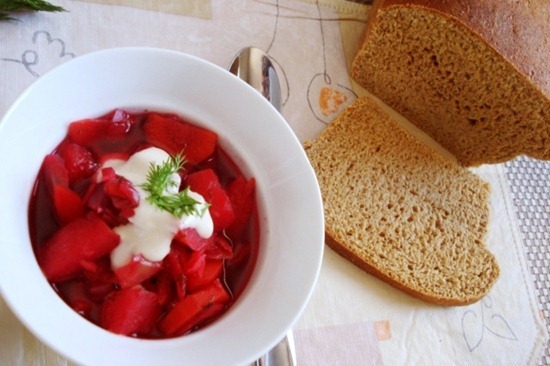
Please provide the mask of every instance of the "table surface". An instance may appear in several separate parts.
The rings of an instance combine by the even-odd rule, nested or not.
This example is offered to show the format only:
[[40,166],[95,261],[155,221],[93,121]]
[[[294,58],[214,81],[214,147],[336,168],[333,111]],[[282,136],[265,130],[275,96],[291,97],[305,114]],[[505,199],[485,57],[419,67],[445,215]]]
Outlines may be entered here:
[[[411,298],[358,269],[327,248],[319,281],[310,303],[294,328],[299,365],[334,364],[356,365],[429,364],[509,364],[542,365],[550,364],[550,269],[550,163],[521,157],[507,163],[473,169],[493,187],[491,201],[494,222],[491,227],[487,244],[501,265],[501,278],[489,295],[478,303],[465,307],[439,308]],[[207,0],[150,2],[145,0],[60,0],[52,1],[68,10],[64,13],[17,14],[18,21],[0,23],[0,115],[4,114],[22,91],[51,68],[80,55],[104,48],[124,46],[147,46],[173,49],[192,54],[224,67],[241,47],[253,45],[264,48],[273,59],[282,78],[283,94],[283,115],[301,141],[313,138],[340,112],[339,108],[328,109],[317,102],[321,90],[328,87],[346,100],[342,107],[362,93],[349,79],[347,69],[365,23],[369,1],[320,0],[242,0],[230,2]],[[73,363],[45,346],[24,328],[0,298],[0,364],[21,365],[65,365]]]

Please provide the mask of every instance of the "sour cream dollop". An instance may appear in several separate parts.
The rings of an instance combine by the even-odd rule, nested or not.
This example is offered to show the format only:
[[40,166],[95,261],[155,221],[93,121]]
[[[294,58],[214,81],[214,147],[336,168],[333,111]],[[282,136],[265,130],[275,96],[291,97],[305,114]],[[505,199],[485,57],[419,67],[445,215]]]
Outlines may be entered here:
[[[169,159],[170,155],[163,150],[155,147],[151,147],[140,151],[132,155],[127,161],[116,159],[107,160],[101,168],[112,167],[116,174],[125,178],[131,182],[140,196],[139,205],[134,209],[135,214],[129,220],[128,224],[116,227],[113,229],[121,238],[119,245],[111,252],[111,266],[115,269],[119,268],[130,262],[134,256],[141,254],[146,259],[153,262],[161,261],[169,252],[172,239],[179,230],[187,228],[194,228],[202,238],[209,238],[213,233],[213,222],[204,199],[201,195],[195,192],[189,191],[189,195],[204,207],[199,207],[199,212],[205,212],[201,215],[184,215],[179,218],[149,202],[147,198],[148,194],[139,186],[146,183],[151,164],[160,165]],[[167,187],[166,194],[176,194],[181,183],[181,177],[177,174],[173,174],[171,178],[174,184]]]

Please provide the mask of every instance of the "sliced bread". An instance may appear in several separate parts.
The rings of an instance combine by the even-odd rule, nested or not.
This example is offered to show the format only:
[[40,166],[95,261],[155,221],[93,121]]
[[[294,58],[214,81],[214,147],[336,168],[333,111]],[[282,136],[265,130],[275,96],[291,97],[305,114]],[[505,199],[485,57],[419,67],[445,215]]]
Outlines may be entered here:
[[520,1],[498,0],[468,0],[446,1],[422,0],[376,0],[370,10],[363,42],[353,62],[351,76],[362,86],[427,133],[453,154],[462,165],[470,166],[507,161],[518,155],[526,155],[550,161],[550,3],[546,0]]
[[484,242],[488,224],[490,187],[476,175],[458,164],[444,157],[405,130],[370,97],[357,98],[343,113],[328,125],[317,139],[304,142],[304,147],[315,171],[321,188],[325,212],[326,242],[334,250],[361,268],[411,295],[426,301],[443,305],[463,305],[475,302],[487,293],[499,275],[499,267],[494,257],[486,248]]

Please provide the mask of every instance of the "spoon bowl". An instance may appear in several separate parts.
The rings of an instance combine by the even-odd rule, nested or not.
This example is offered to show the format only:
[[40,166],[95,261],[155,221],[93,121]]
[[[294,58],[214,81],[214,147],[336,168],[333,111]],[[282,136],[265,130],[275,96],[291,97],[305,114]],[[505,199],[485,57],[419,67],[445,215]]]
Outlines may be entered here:
[[280,112],[281,107],[281,91],[279,79],[275,69],[268,55],[262,50],[256,47],[247,47],[240,50],[234,58],[229,67],[229,71],[247,83],[259,92],[263,96]]

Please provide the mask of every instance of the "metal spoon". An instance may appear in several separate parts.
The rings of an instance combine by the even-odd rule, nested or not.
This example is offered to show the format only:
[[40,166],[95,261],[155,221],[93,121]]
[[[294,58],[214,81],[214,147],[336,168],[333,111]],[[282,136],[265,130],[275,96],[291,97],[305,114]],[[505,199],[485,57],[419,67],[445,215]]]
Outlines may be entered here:
[[[280,112],[281,107],[281,93],[279,80],[277,74],[269,57],[263,50],[255,47],[248,47],[240,50],[231,63],[229,67],[229,71],[250,85],[262,95]],[[294,340],[292,330],[289,330],[286,336],[272,349],[265,355],[250,365],[252,366],[295,366],[296,364]]]
[[279,79],[272,63],[267,54],[261,49],[254,47],[249,47],[241,49],[234,58],[229,67],[229,71],[250,85],[262,95],[280,112],[281,107],[281,92]]

